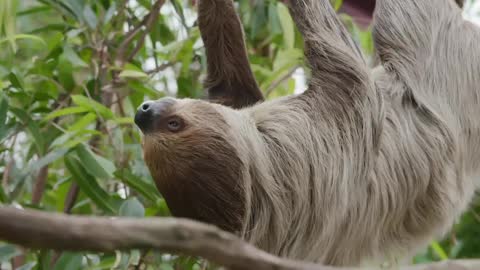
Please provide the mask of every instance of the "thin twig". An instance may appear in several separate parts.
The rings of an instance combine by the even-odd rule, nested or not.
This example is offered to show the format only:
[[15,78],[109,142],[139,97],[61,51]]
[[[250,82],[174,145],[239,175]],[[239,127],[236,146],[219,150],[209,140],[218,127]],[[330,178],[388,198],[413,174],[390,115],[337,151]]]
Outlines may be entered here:
[[[121,66],[127,61],[131,60],[136,55],[143,45],[146,36],[158,18],[160,10],[165,1],[166,0],[157,0],[152,7],[152,9],[143,19],[136,27],[127,33],[125,38],[119,46],[117,50],[117,61],[116,65]],[[126,53],[128,46],[132,43],[135,38],[140,32],[143,32],[142,35],[133,51],[126,58]]]
[[80,191],[79,187],[77,183],[73,182],[70,187],[66,197],[65,199],[64,208],[64,213],[69,214],[71,214],[71,212],[73,208],[78,197],[79,191]]
[[290,69],[288,73],[287,73],[276,81],[273,82],[265,91],[265,97],[268,97],[276,88],[287,80],[290,79],[293,74],[298,68],[298,66],[293,67],[295,68]]
[[152,10],[147,18],[147,21],[143,24],[145,25],[145,29],[143,31],[142,35],[138,41],[135,48],[134,49],[130,54],[126,60],[131,61],[140,50],[143,46],[146,37],[155,23],[157,21],[160,14],[160,10],[163,5],[165,2],[165,0],[157,0],[153,6],[152,5]]
[[120,44],[117,50],[117,54],[120,56],[116,58],[122,61],[125,57],[125,53],[128,47],[134,39],[138,33],[140,33],[150,15],[150,13],[148,13],[139,24],[127,33],[125,34],[125,38]]
[[10,177],[11,170],[14,164],[15,164],[14,153],[15,153],[14,149],[17,141],[18,135],[18,133],[14,133],[11,144],[9,148],[10,149],[9,160],[4,170],[3,176],[2,179],[2,184],[5,190],[8,190],[8,186]]
[[10,177],[10,174],[15,161],[13,158],[10,158],[10,159],[6,165],[3,173],[2,180],[2,184],[5,190],[8,190],[8,186]]
[[153,74],[163,71],[169,67],[175,65],[175,62],[166,62],[168,63],[164,63],[155,68],[151,70],[146,71],[146,74],[152,75]]
[[37,175],[37,176],[33,192],[32,193],[32,204],[37,205],[39,205],[43,196],[47,181],[48,175],[48,165],[44,165],[46,166],[41,167]]

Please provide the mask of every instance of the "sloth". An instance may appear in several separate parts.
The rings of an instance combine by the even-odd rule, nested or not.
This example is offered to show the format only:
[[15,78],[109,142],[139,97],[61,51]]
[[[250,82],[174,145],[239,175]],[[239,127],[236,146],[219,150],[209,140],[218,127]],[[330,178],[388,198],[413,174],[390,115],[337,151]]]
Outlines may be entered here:
[[311,70],[308,87],[304,93],[265,101],[249,65],[242,27],[231,0],[201,0],[198,4],[199,14],[198,23],[207,54],[207,100],[165,98],[143,103],[135,116],[135,122],[143,133],[144,159],[158,188],[163,195],[173,215],[210,223],[235,234],[264,250],[283,257],[333,265],[355,265],[409,256],[434,238],[445,234],[473,198],[475,188],[473,178],[479,174],[480,148],[480,75],[480,31],[476,26],[462,19],[461,10],[455,0],[378,0],[374,16],[373,34],[376,54],[381,64],[373,69],[368,67],[361,52],[342,24],[328,0],[286,0],[291,15],[304,41],[305,56]]

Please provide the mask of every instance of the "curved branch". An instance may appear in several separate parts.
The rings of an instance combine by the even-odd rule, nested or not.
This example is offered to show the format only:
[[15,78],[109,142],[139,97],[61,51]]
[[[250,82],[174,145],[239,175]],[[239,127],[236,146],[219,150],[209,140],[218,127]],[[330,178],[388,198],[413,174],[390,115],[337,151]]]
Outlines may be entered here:
[[[181,253],[194,256],[200,256],[233,270],[245,270],[249,269],[264,270],[346,270],[355,268],[338,268],[288,260],[277,257],[260,250],[236,237],[213,226],[190,220],[173,218],[148,218],[144,219],[103,217],[91,217],[69,216],[64,214],[50,213],[34,210],[23,210],[6,207],[0,207],[0,239],[31,248],[79,251],[89,251],[108,252],[119,250],[152,248],[174,253]],[[429,265],[424,265],[402,268],[404,270],[435,270],[460,269],[471,270],[480,268],[480,261],[455,261]]]
[[2,207],[0,211],[0,239],[31,248],[60,250],[109,252],[117,250],[154,248],[159,250],[195,256],[200,256],[233,269],[284,270],[302,269],[321,270],[328,270],[334,268],[292,262],[281,259],[260,250],[242,241],[234,235],[222,231],[216,227],[185,219],[167,218],[151,218],[145,219],[69,216],[62,214]]
[[[133,58],[143,46],[146,36],[157,21],[161,8],[165,2],[165,0],[157,0],[153,5],[150,12],[143,19],[136,27],[127,33],[125,38],[119,46],[117,50],[117,61],[121,67],[125,63],[123,62],[132,60]],[[128,47],[139,33],[143,33],[139,39],[135,47],[127,58],[126,53]]]

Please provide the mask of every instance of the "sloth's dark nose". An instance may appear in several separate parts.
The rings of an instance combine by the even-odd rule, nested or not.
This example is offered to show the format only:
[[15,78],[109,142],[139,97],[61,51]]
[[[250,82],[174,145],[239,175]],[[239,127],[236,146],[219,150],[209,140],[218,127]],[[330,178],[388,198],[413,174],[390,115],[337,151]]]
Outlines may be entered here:
[[176,101],[172,98],[165,98],[155,101],[147,101],[141,104],[138,109],[134,119],[135,124],[141,129],[143,133],[146,133],[153,130],[154,123],[163,117],[167,114],[169,109]]

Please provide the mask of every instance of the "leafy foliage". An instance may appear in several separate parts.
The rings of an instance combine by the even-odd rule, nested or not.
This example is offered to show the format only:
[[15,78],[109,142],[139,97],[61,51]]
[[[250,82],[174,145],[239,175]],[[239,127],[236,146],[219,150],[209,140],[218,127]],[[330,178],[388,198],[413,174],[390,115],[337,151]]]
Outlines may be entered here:
[[[177,0],[166,1],[134,0],[1,0],[0,8],[0,203],[75,214],[125,216],[135,217],[168,216],[169,211],[163,199],[156,189],[142,159],[140,135],[132,120],[135,110],[145,99],[156,99],[166,95],[197,98],[203,95],[201,82],[204,77],[206,60],[198,29],[195,25],[195,7],[189,2]],[[258,82],[269,99],[303,90],[300,70],[304,71],[302,42],[283,2],[275,0],[237,1],[245,29],[249,55]],[[5,243],[0,243],[0,269],[37,269],[205,269],[206,264],[200,260],[147,251],[118,252],[114,254],[98,254],[55,252],[41,252],[21,249]],[[416,257],[416,262],[450,258],[480,257],[480,246],[478,242],[480,204],[477,203],[455,228],[448,240],[433,244],[430,249]],[[341,16],[368,56],[372,56],[373,48],[370,32],[357,27],[348,16]],[[155,19],[153,24],[144,23],[149,18]],[[337,9],[343,1],[334,1]]]

